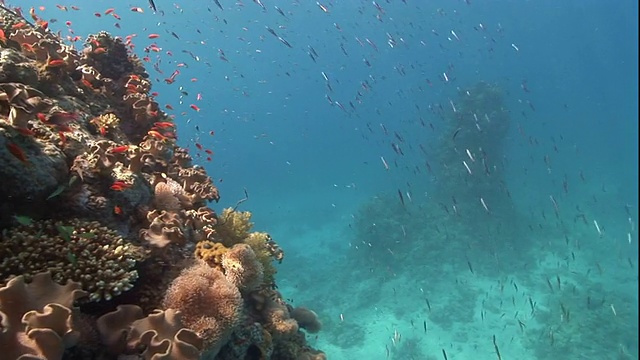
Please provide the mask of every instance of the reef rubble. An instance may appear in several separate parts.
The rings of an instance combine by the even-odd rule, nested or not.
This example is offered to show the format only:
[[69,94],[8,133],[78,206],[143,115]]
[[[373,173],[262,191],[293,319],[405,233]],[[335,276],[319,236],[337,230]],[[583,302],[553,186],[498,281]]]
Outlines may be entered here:
[[152,83],[143,65],[127,42],[103,32],[88,37],[81,52],[66,44],[38,20],[34,25],[6,8],[0,8],[0,175],[3,181],[0,191],[0,346],[3,359],[261,359],[324,360],[326,356],[306,343],[304,329],[315,334],[321,327],[314,311],[289,305],[277,290],[275,265],[284,259],[284,252],[267,233],[252,231],[251,213],[225,208],[220,215],[208,205],[221,199],[213,180],[201,166],[195,165],[187,150],[177,146],[176,124],[158,105],[151,92]]

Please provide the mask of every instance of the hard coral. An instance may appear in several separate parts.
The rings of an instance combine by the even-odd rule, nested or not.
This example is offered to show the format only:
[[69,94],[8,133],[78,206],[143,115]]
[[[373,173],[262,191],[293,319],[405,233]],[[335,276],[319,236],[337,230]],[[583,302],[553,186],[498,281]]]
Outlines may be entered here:
[[183,323],[204,338],[209,352],[215,355],[221,346],[227,341],[229,336],[240,319],[242,307],[242,299],[240,293],[236,287],[229,283],[221,272],[210,267],[205,262],[199,262],[186,269],[173,281],[166,294],[164,301],[164,307],[179,310],[182,314]]
[[75,300],[85,295],[83,291],[79,290],[81,284],[69,282],[65,285],[58,285],[52,281],[50,273],[40,273],[33,276],[31,284],[26,284],[23,276],[19,276],[9,281],[5,287],[0,288],[0,346],[3,358],[12,359],[61,359],[65,348],[75,345],[78,339],[78,334],[74,327],[74,314],[72,307]]
[[109,113],[102,114],[89,121],[98,131],[102,136],[106,135],[109,131],[118,127],[120,120],[115,114],[109,112]]
[[23,274],[28,280],[40,271],[50,270],[55,281],[62,282],[70,280],[79,282],[84,290],[90,293],[89,301],[108,300],[132,288],[138,275],[134,267],[136,262],[141,256],[137,249],[123,240],[116,232],[105,227],[99,223],[74,219],[70,221],[41,220],[13,228],[1,236],[0,247],[0,282],[4,283],[12,276]]

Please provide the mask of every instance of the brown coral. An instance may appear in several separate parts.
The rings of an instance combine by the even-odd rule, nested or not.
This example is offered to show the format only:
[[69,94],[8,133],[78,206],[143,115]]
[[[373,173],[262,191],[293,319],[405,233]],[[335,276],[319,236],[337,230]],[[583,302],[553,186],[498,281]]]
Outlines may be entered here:
[[248,236],[253,224],[251,221],[251,213],[247,211],[242,212],[229,208],[225,208],[222,213],[216,226],[215,225],[215,230],[219,238],[219,241],[229,247],[242,242]]
[[156,310],[148,316],[143,318],[141,309],[134,305],[121,305],[113,312],[105,314],[98,319],[97,326],[103,343],[108,346],[109,352],[113,354],[134,354],[144,349],[142,353],[145,359],[198,359],[202,345],[202,339],[192,331],[184,327],[179,312],[170,308],[166,311]]
[[[35,113],[43,111],[52,105],[52,102],[46,98],[44,94],[38,90],[23,84],[17,83],[5,83],[0,85],[0,108],[7,118],[10,124],[17,128],[26,129],[28,126],[28,121],[35,118]],[[4,101],[8,105],[2,105]]]
[[78,283],[67,282],[65,286],[54,283],[49,273],[40,273],[34,276],[30,284],[26,284],[23,276],[19,276],[9,281],[5,287],[0,288],[0,346],[3,358],[14,359],[61,359],[65,348],[75,345],[78,339],[78,334],[73,327],[73,314],[72,307],[75,300],[85,295]]
[[274,241],[269,234],[262,232],[253,232],[243,241],[251,247],[261,265],[262,263],[263,271],[264,283],[269,286],[273,286],[275,283],[275,275],[277,271],[273,263],[274,260],[281,262],[284,257],[284,253]]
[[290,312],[291,317],[294,318],[300,327],[305,329],[310,333],[316,333],[320,331],[322,327],[322,324],[319,319],[316,313],[313,311],[304,307],[294,307]]
[[229,250],[223,244],[205,240],[206,241],[201,241],[196,244],[196,248],[194,254],[197,259],[200,259],[207,263],[211,267],[223,271],[222,264],[223,255]]
[[180,245],[184,244],[186,242],[186,238],[180,216],[176,213],[162,210],[153,210],[147,214],[147,219],[150,223],[149,228],[140,230],[140,238],[153,246],[159,248],[163,248],[172,243]]
[[250,246],[246,244],[236,244],[222,256],[222,265],[224,269],[225,275],[228,281],[242,291],[252,291],[261,285],[263,281],[263,269],[262,265],[258,260],[255,254]]
[[205,262],[198,262],[191,267],[186,269],[173,281],[166,294],[163,307],[177,309],[182,313],[182,319],[184,324],[204,338],[210,350],[214,348],[214,354],[226,342],[234,327],[240,319],[242,306],[242,299],[238,289],[227,281],[221,272],[210,267]]
[[108,300],[132,288],[138,275],[134,268],[136,260],[140,258],[140,253],[135,247],[125,242],[116,232],[105,227],[98,223],[74,219],[67,222],[50,220],[34,221],[27,225],[21,225],[11,229],[0,238],[0,283],[13,276],[23,274],[28,280],[37,273],[49,269],[55,281],[62,282],[70,280],[81,283],[83,290],[90,292],[89,299],[95,301],[103,299]]
[[179,169],[177,176],[178,177],[177,181],[180,182],[184,190],[191,196],[194,203],[213,200],[218,202],[220,198],[217,188],[213,184],[213,180],[208,176],[203,168],[197,167]]

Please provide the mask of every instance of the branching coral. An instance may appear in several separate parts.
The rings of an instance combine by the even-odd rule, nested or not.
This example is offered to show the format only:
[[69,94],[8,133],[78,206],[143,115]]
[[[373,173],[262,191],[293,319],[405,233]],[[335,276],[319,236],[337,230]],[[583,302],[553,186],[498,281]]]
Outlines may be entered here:
[[235,244],[242,243],[244,239],[248,236],[253,224],[251,221],[251,213],[247,211],[244,212],[236,211],[230,208],[225,208],[222,213],[215,228],[219,241],[229,248]]
[[34,221],[27,225],[21,225],[11,229],[0,238],[0,281],[5,282],[10,276],[23,274],[28,280],[40,271],[50,270],[55,281],[62,282],[70,280],[81,283],[82,289],[90,293],[89,299],[95,301],[104,299],[108,300],[132,288],[138,276],[134,268],[136,261],[142,256],[135,247],[127,243],[114,231],[107,228],[96,222],[89,222],[76,219],[67,222],[50,220]]
[[210,353],[213,349],[214,356],[217,351],[227,340],[233,329],[240,319],[242,307],[242,298],[237,288],[228,282],[223,274],[219,271],[210,267],[205,262],[198,262],[191,267],[186,269],[173,281],[166,294],[163,307],[177,309],[182,313],[182,319],[184,324],[204,338]]
[[3,358],[12,359],[61,359],[65,348],[75,345],[78,339],[78,333],[74,328],[73,318],[74,314],[72,308],[74,301],[85,294],[80,288],[80,284],[69,282],[65,285],[59,285],[53,282],[49,273],[40,273],[34,275],[30,284],[25,284],[24,277],[19,276],[9,281],[5,287],[0,288],[0,346]]
[[110,130],[117,128],[121,120],[113,113],[107,113],[97,116],[88,122],[93,125],[99,132],[104,137]]

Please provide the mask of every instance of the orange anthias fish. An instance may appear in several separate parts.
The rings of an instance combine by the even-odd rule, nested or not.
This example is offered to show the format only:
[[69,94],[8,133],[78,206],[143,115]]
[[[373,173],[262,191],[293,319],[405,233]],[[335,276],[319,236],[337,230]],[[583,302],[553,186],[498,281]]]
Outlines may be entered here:
[[126,183],[123,181],[115,181],[110,187],[111,190],[118,191],[123,191],[131,187],[131,185]]
[[129,148],[129,146],[127,145],[124,145],[120,146],[114,147],[109,150],[109,152],[114,153],[121,153],[126,152]]
[[16,158],[22,162],[22,163],[27,164],[29,163],[28,159],[25,153],[21,147],[14,143],[7,143],[6,146],[10,153]]

